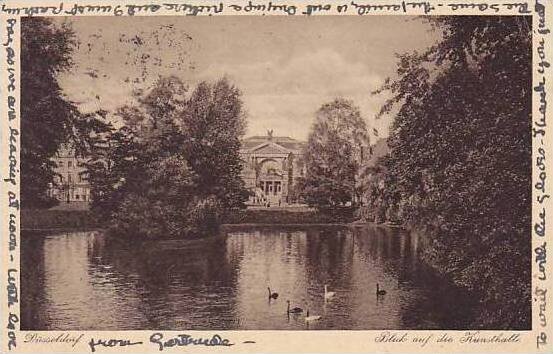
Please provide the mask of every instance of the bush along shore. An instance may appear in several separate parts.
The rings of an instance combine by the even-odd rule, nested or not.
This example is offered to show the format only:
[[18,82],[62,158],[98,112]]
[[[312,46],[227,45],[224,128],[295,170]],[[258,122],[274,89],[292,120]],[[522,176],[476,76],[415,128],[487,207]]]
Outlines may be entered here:
[[292,211],[287,210],[255,209],[238,210],[232,213],[222,221],[226,224],[279,224],[283,225],[288,224],[347,224],[354,221],[354,212],[352,208],[341,208],[343,209],[325,210],[314,210]]
[[[348,224],[354,221],[353,209],[349,208],[344,208],[331,212],[327,211],[309,210],[295,211],[271,209],[241,209],[231,211],[220,220],[204,226],[207,229],[217,232],[219,224],[273,224],[277,225],[296,224]],[[105,228],[112,235],[118,235],[118,228],[111,228],[103,224],[92,211],[84,210],[57,210],[35,209],[23,209],[21,215],[22,222],[21,226],[23,230],[80,229]],[[160,233],[159,238],[168,238]]]
[[90,229],[102,227],[102,224],[96,219],[91,211],[83,210],[59,210],[37,209],[21,209],[21,230],[44,230],[67,229]]

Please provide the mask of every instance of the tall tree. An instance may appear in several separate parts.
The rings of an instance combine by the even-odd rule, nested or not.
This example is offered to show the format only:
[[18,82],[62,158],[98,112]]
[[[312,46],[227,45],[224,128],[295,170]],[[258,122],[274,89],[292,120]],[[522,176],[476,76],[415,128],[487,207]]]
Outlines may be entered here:
[[303,156],[306,169],[306,175],[300,182],[301,195],[309,205],[321,207],[328,207],[342,205],[348,202],[354,202],[358,195],[358,187],[356,181],[363,161],[368,154],[369,138],[365,122],[362,118],[359,109],[351,101],[340,98],[322,106],[316,113],[316,118],[311,130]]
[[56,201],[47,196],[47,191],[54,181],[54,164],[51,158],[60,150],[61,144],[66,144],[78,155],[86,155],[95,142],[96,133],[106,130],[109,124],[105,122],[106,112],[100,111],[84,114],[79,111],[73,102],[65,97],[58,83],[58,75],[70,69],[73,64],[71,58],[76,42],[72,29],[67,25],[54,25],[50,19],[35,17],[23,18],[21,26],[21,126],[22,133],[21,148],[21,196],[22,206],[28,208],[52,206]]
[[187,89],[177,77],[163,77],[144,96],[138,97],[139,106],[135,107],[123,107],[116,112],[123,124],[119,129],[109,128],[88,163],[93,191],[93,208],[102,216],[110,220],[114,229],[121,233],[152,237],[200,235],[214,230],[224,215],[231,209],[241,207],[248,196],[240,177],[241,163],[239,156],[240,138],[244,131],[244,115],[240,91],[224,79],[212,84],[203,82],[186,98]]
[[64,98],[57,80],[57,75],[61,72],[69,69],[72,65],[71,56],[75,43],[74,35],[70,27],[56,26],[48,19],[37,17],[23,19],[21,26],[21,128],[22,132],[21,151],[21,197],[22,205],[27,208],[45,206],[52,202],[47,196],[48,184],[54,181],[53,163],[50,159],[58,150],[61,144],[67,142],[68,138],[74,134],[74,123],[78,116],[77,108]]
[[173,76],[159,78],[151,89],[136,98],[138,106],[123,106],[116,110],[115,115],[120,123],[120,127],[116,129],[111,125],[98,134],[96,143],[90,151],[87,167],[92,188],[92,206],[99,216],[106,218],[111,218],[112,214],[119,208],[125,195],[140,190],[144,188],[144,175],[147,175],[146,167],[158,164],[161,159],[182,153],[183,135],[176,123],[176,116],[183,111],[186,104],[186,95],[187,89],[180,79]]
[[242,164],[239,154],[240,140],[245,130],[245,114],[241,97],[241,92],[226,79],[222,79],[212,84],[202,81],[192,93],[185,110],[179,120],[186,141],[184,145],[189,164],[198,176],[198,182],[199,192],[206,196],[213,195],[227,208],[233,208],[242,207],[248,195],[240,175]]
[[429,262],[446,273],[457,283],[480,295],[482,307],[476,325],[487,328],[530,328],[530,279],[531,145],[531,51],[530,20],[524,17],[490,17],[452,16],[432,18],[431,23],[443,32],[443,39],[425,52],[401,55],[398,66],[398,80],[386,82],[383,89],[392,91],[393,96],[382,108],[381,114],[388,113],[396,104],[400,105],[389,140],[391,154],[386,161],[388,179],[396,185],[383,191],[389,194],[385,199],[395,201],[399,217],[416,227],[425,227],[431,240],[424,256]]

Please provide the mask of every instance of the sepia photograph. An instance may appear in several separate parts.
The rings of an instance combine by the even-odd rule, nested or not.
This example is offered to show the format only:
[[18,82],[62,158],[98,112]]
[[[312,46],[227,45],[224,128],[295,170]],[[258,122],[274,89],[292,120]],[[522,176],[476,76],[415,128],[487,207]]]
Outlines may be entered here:
[[532,16],[180,16],[21,17],[21,175],[20,328],[27,331],[220,330],[532,330]]

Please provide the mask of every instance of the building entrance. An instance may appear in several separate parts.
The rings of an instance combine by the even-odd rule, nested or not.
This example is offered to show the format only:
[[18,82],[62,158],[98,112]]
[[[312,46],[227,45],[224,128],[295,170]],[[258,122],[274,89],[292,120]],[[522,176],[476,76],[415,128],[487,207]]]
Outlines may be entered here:
[[283,202],[282,197],[282,180],[261,180],[259,187],[264,198],[268,206],[281,206]]

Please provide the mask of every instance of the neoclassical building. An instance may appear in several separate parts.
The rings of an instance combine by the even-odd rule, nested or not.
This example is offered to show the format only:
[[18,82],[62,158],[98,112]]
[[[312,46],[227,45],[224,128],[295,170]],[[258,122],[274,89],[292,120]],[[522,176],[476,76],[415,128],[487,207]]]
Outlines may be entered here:
[[62,146],[57,153],[52,159],[56,166],[54,170],[55,175],[54,182],[49,188],[48,193],[50,196],[56,198],[61,204],[80,204],[84,206],[88,205],[91,200],[90,192],[91,188],[87,178],[87,170],[83,163],[84,160],[76,156],[72,150],[66,146]]
[[242,172],[242,176],[247,188],[252,194],[249,201],[249,205],[276,206],[283,206],[295,202],[293,191],[298,179],[305,173],[301,158],[301,154],[305,143],[288,137],[274,137],[271,130],[266,136],[253,136],[243,140],[240,154],[244,163]]

